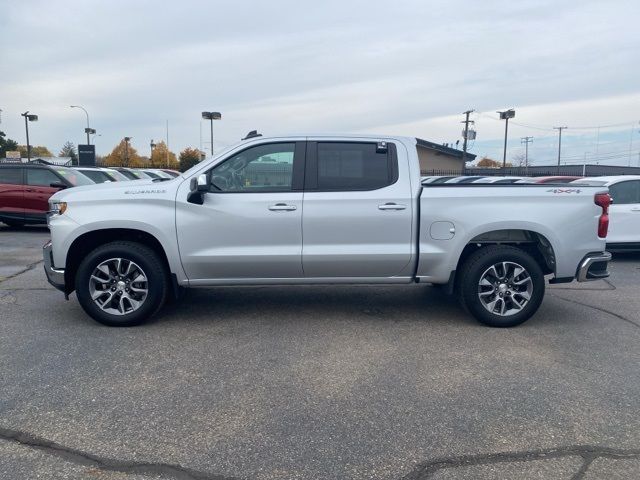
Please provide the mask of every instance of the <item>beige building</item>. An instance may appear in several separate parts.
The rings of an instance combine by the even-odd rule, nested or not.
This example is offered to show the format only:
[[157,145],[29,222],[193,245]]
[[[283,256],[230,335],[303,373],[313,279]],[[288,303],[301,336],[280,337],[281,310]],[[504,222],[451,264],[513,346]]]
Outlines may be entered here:
[[[457,149],[427,141],[417,137],[417,150],[419,158],[420,168],[422,175],[437,175],[443,170],[449,173],[461,173],[463,165],[463,152]],[[473,161],[477,156],[467,152],[466,157],[467,162]]]

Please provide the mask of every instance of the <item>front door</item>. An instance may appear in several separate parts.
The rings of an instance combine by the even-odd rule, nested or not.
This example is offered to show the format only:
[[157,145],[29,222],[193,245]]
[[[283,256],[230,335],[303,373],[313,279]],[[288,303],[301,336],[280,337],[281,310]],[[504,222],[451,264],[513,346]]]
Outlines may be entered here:
[[59,191],[61,187],[51,187],[51,184],[62,184],[66,183],[52,171],[46,168],[26,168],[26,179],[24,203],[25,211],[25,219],[35,221],[44,221],[49,207],[48,202],[49,198],[55,193]]
[[231,280],[256,279],[294,279],[302,277],[302,185],[305,153],[304,142],[279,142],[251,146],[227,158],[208,171],[210,186],[200,205],[187,202],[190,182],[184,182],[178,191],[176,216],[177,232],[181,259],[186,275],[193,284],[227,283]]
[[610,218],[609,231],[607,237],[607,243],[640,243],[640,180],[627,180],[611,185],[609,189],[613,202],[610,208]]
[[406,276],[412,253],[412,202],[406,151],[396,152],[396,145],[371,142],[317,142],[308,142],[303,221],[303,265],[305,276],[313,278],[340,277],[381,277]]

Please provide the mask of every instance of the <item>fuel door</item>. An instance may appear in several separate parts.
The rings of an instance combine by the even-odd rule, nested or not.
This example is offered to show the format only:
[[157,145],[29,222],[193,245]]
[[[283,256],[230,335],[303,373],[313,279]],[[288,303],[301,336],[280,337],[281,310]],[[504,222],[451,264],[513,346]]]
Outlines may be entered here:
[[449,240],[453,238],[455,234],[455,226],[452,222],[444,221],[438,221],[432,223],[430,227],[430,235],[432,239],[439,240]]

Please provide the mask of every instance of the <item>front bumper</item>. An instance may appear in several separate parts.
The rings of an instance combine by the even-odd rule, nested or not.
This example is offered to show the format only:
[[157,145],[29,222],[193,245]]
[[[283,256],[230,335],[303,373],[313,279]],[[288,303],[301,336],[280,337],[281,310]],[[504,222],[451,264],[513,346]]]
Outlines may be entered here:
[[609,277],[608,262],[613,258],[610,252],[599,252],[597,253],[591,253],[585,256],[578,268],[576,277],[578,282],[582,282],[603,279]]
[[52,246],[52,242],[48,241],[43,247],[43,251],[44,269],[49,283],[60,291],[65,291],[65,286],[64,269],[57,269],[53,267]]

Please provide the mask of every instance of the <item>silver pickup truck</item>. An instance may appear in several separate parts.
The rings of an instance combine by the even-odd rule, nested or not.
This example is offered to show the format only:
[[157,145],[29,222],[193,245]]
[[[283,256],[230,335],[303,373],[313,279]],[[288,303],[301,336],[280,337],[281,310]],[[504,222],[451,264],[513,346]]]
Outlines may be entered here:
[[610,198],[605,187],[559,185],[441,184],[422,186],[415,138],[376,136],[308,136],[249,138],[169,181],[145,180],[78,187],[55,194],[50,201],[49,226],[52,240],[44,246],[44,265],[49,282],[68,295],[75,290],[81,306],[95,320],[114,327],[140,324],[158,311],[169,297],[178,297],[183,288],[228,285],[375,284],[404,284],[425,283],[443,286],[443,293],[457,293],[464,307],[481,322],[496,327],[516,326],[531,317],[543,302],[546,275],[554,283],[606,278],[610,254],[604,251]]

